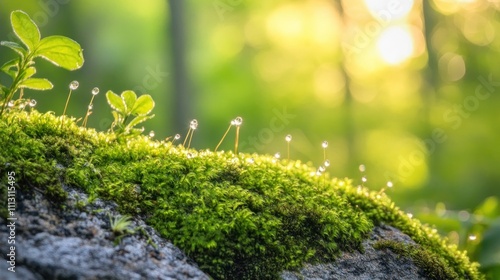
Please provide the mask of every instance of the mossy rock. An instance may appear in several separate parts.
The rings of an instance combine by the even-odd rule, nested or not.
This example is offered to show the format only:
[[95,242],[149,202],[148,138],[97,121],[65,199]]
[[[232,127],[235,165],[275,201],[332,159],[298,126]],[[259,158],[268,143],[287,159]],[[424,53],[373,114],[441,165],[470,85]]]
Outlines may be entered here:
[[312,167],[298,161],[278,160],[269,156],[253,154],[188,150],[167,141],[154,141],[144,136],[116,140],[115,135],[79,127],[74,119],[57,117],[50,113],[33,112],[9,112],[0,119],[0,169],[2,189],[6,183],[7,171],[16,172],[17,186],[25,191],[39,189],[56,204],[63,208],[66,194],[60,185],[65,184],[80,188],[94,198],[98,197],[115,201],[123,214],[143,216],[148,223],[197,262],[201,269],[216,279],[277,279],[280,272],[298,270],[306,264],[334,262],[341,252],[363,251],[362,244],[374,227],[383,224],[397,228],[412,238],[416,245],[409,247],[380,243],[380,249],[389,249],[415,259],[415,264],[421,264],[424,257],[430,260],[422,264],[430,279],[437,279],[434,275],[442,275],[443,279],[483,279],[476,263],[471,263],[464,252],[459,251],[440,237],[435,230],[410,217],[402,211],[383,193],[372,192],[362,187],[353,187],[349,179],[330,178],[326,175],[316,176]]

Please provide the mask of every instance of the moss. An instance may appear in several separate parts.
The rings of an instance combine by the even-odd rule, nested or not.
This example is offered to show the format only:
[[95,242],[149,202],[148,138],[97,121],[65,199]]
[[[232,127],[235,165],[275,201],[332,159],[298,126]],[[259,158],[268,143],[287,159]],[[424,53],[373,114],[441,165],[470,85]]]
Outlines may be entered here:
[[379,241],[374,244],[374,248],[379,250],[388,249],[400,256],[412,259],[416,266],[422,270],[425,276],[430,279],[442,280],[457,279],[461,279],[457,273],[447,265],[446,260],[440,256],[418,245],[410,244],[406,244],[399,242],[388,240],[382,240],[384,241]]
[[385,223],[395,226],[412,237],[426,252],[440,257],[442,265],[462,279],[482,279],[476,264],[470,262],[465,254],[450,246],[431,229],[410,218],[393,204],[388,197],[371,192],[364,188],[353,188],[349,179],[333,179],[315,176],[314,168],[298,161],[276,161],[272,157],[253,154],[187,150],[164,141],[154,141],[142,136],[114,142],[116,136],[78,127],[72,119],[66,119],[62,125],[60,117],[35,112],[10,112],[0,120],[0,143],[4,146],[0,153],[0,160],[10,164],[0,166],[2,174],[13,168],[19,175],[19,187],[27,189],[41,189],[56,202],[63,205],[65,196],[61,184],[74,185],[86,191],[92,198],[99,197],[116,201],[123,215],[143,214],[147,222],[196,261],[202,269],[216,279],[275,279],[280,271],[298,269],[305,263],[333,261],[341,251],[362,250],[361,243],[377,223]]

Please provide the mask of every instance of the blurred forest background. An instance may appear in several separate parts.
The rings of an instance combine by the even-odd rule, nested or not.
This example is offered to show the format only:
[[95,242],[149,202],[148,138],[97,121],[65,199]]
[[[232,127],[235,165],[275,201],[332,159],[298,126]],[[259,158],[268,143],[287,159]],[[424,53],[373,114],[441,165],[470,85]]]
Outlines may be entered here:
[[[65,35],[79,42],[84,49],[85,64],[79,71],[67,72],[40,60],[38,77],[47,77],[56,86],[49,92],[26,92],[27,96],[38,100],[37,110],[62,114],[70,81],[78,80],[81,86],[73,94],[68,110],[70,116],[83,117],[94,86],[100,88],[88,126],[104,131],[110,127],[112,117],[103,93],[110,89],[118,93],[127,89],[152,95],[156,102],[155,118],[145,124],[146,133],[154,129],[157,139],[187,132],[190,120],[196,118],[199,123],[191,145],[198,149],[214,148],[232,119],[240,115],[243,119],[240,141],[240,152],[277,153],[286,154],[285,134],[292,134],[291,157],[319,167],[323,159],[322,141],[328,141],[327,156],[332,163],[328,170],[332,176],[353,178],[354,184],[361,184],[361,176],[367,176],[366,186],[378,191],[390,180],[394,187],[386,191],[400,207],[425,222],[435,225],[442,235],[468,252],[472,259],[480,262],[492,279],[500,279],[500,81],[500,0],[358,0],[250,1],[236,0],[184,1],[151,0],[143,1],[121,0],[34,0],[18,1],[0,0],[0,40],[14,40],[9,21],[10,12],[17,9],[25,10],[40,27],[42,36]],[[1,64],[14,55],[8,48],[1,48],[0,55]],[[226,140],[221,149],[231,149],[230,140]],[[367,167],[365,173],[358,170],[361,163]],[[7,76],[0,76],[1,80],[10,85]]]

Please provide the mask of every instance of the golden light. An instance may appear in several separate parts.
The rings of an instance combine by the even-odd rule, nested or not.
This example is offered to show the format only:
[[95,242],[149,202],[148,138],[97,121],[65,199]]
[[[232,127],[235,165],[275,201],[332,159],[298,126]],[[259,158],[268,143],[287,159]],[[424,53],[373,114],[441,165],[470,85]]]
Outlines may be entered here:
[[414,0],[364,0],[365,4],[369,11],[374,17],[378,19],[382,19],[388,22],[404,18],[409,14],[414,4]]
[[377,42],[377,46],[379,53],[383,60],[389,64],[394,65],[400,64],[412,56],[414,51],[414,44],[412,36],[408,29],[401,26],[394,26],[388,28],[382,32]]

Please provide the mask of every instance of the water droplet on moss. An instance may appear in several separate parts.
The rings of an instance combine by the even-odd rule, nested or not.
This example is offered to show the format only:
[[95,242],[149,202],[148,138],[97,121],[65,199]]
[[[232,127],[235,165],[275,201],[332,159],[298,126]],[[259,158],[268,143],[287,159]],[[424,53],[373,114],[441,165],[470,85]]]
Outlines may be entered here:
[[235,119],[231,121],[231,125],[239,126],[241,125],[243,120],[242,119],[241,117],[239,117],[235,118]]
[[323,141],[322,143],[322,147],[325,148],[329,147],[328,146],[328,142],[327,141]]
[[329,160],[325,160],[324,165],[325,167],[329,167],[330,165],[330,161]]
[[393,183],[390,181],[387,182],[387,187],[390,188],[392,188],[393,187]]
[[88,110],[92,110],[93,109],[93,105],[91,103],[88,107]]
[[366,183],[367,181],[366,175],[365,177],[364,175],[361,179],[363,183]]
[[196,119],[193,119],[190,123],[190,128],[193,130],[197,129],[198,123]]
[[15,106],[15,105],[14,101],[9,101],[8,106],[9,107],[11,108]]
[[98,94],[100,90],[99,89],[98,87],[94,87],[92,90],[92,95],[94,95],[94,96]]
[[289,133],[288,135],[286,135],[285,139],[288,143],[289,142],[292,140],[292,137]]
[[29,106],[33,108],[34,107],[37,105],[37,101],[33,99],[31,99],[29,103]]
[[366,168],[364,164],[360,164],[362,165],[359,165],[359,171],[361,172],[365,172],[366,170]]
[[281,156],[282,155],[278,152],[273,156],[277,159],[279,159]]
[[155,136],[155,132],[153,130],[149,132],[149,137],[153,138]]
[[176,134],[174,137],[174,140],[177,140],[181,138],[181,135],[180,134]]
[[70,90],[74,90],[78,89],[79,85],[79,82],[75,80],[76,81],[72,81],[69,86]]

